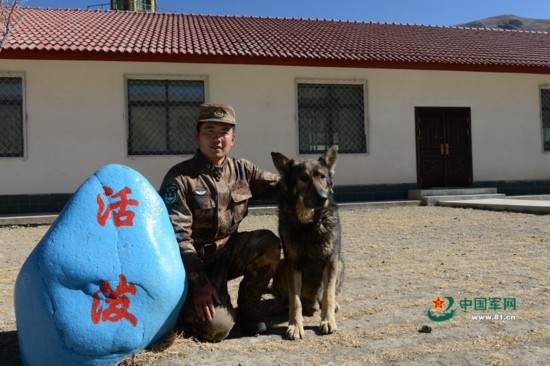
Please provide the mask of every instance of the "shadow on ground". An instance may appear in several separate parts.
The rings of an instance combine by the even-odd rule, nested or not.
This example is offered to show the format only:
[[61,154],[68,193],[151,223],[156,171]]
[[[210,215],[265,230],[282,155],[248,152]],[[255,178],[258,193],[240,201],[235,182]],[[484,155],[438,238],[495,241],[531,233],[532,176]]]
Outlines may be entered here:
[[0,331],[0,365],[11,366],[17,366],[22,365],[19,354],[18,344],[17,333],[16,331]]

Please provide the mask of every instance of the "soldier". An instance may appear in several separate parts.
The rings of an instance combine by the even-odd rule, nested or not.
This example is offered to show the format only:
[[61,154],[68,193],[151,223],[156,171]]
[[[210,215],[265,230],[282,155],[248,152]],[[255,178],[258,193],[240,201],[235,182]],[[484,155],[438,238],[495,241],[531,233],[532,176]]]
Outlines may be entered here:
[[[210,341],[219,341],[226,338],[236,321],[247,333],[256,334],[266,332],[266,326],[259,309],[260,299],[275,271],[280,259],[281,247],[279,238],[269,230],[259,230],[248,232],[238,232],[238,226],[248,211],[248,200],[252,198],[260,200],[274,201],[278,179],[278,175],[264,171],[249,161],[227,156],[235,142],[235,114],[232,106],[220,104],[202,104],[199,109],[199,118],[194,134],[198,149],[193,158],[177,164],[168,171],[161,186],[160,193],[166,203],[180,249],[188,280],[189,290],[186,301],[179,315],[179,321],[189,328],[195,336]],[[227,287],[227,281],[243,275],[238,292],[237,315],[232,307]]]

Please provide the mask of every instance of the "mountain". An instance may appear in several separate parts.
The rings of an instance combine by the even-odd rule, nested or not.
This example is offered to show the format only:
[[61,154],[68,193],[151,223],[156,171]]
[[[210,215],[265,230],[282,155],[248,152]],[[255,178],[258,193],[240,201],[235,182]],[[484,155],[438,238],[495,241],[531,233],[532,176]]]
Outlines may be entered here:
[[550,32],[550,19],[534,19],[521,17],[513,15],[502,15],[500,16],[490,17],[458,25],[456,26],[476,28],[494,28],[508,30],[535,31]]

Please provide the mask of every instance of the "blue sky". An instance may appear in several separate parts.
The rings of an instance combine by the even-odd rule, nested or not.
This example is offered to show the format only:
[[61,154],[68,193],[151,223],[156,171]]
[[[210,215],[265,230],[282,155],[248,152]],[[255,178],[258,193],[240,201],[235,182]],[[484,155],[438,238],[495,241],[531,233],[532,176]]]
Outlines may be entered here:
[[[454,25],[497,15],[512,14],[525,17],[543,19],[550,19],[550,0],[278,0],[274,1],[258,0],[158,0],[159,7],[164,11],[174,11],[179,13],[257,16],[331,19],[365,21],[407,23],[437,25]],[[24,0],[24,5],[35,7],[78,8],[87,8],[87,6],[111,2],[107,0]]]

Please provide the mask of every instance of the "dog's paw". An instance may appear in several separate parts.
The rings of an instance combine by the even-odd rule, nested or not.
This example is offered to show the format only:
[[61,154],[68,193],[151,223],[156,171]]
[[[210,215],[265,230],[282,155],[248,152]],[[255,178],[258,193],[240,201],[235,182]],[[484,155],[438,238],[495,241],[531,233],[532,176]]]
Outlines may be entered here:
[[303,326],[298,324],[296,325],[289,325],[287,329],[286,335],[287,339],[292,340],[300,339],[303,338],[304,332]]
[[320,326],[320,331],[324,334],[330,334],[336,331],[337,330],[337,326],[335,320],[328,319],[326,320],[322,320]]

